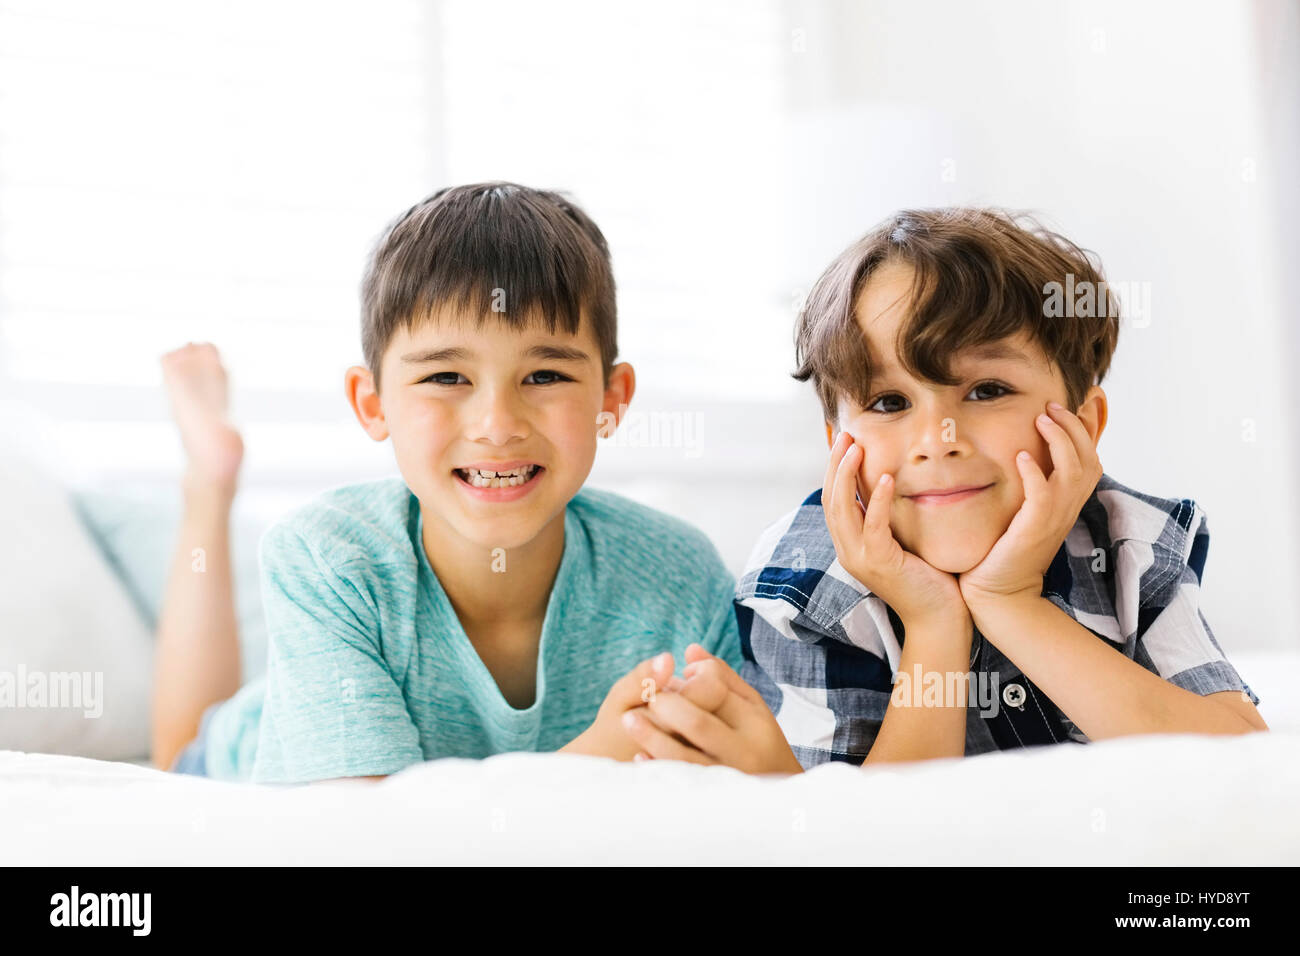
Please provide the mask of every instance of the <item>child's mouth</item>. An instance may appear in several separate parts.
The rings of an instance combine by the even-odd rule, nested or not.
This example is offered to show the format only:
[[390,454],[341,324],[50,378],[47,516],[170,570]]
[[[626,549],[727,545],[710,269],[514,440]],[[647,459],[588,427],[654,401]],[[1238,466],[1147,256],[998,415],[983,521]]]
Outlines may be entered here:
[[981,493],[993,485],[969,487],[962,490],[948,493],[911,495],[905,497],[918,504],[940,505],[947,504],[952,504],[967,500]]
[[472,487],[485,490],[510,488],[525,485],[535,480],[545,470],[541,465],[529,464],[514,468],[500,471],[474,468],[454,469],[454,472],[462,482]]

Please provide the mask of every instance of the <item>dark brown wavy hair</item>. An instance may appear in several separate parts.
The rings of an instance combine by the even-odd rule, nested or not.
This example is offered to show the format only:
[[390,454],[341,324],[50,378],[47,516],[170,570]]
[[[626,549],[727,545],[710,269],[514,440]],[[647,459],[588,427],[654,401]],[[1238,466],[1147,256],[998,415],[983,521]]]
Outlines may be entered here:
[[[903,263],[914,269],[910,305],[896,344],[900,363],[913,377],[943,385],[958,384],[949,364],[960,351],[1025,331],[1063,375],[1070,408],[1077,411],[1089,387],[1103,380],[1119,338],[1119,307],[1093,255],[1027,216],[998,209],[962,208],[904,210],[888,218],[838,256],[819,278],[809,294],[795,326],[796,380],[813,382],[828,422],[835,422],[841,394],[866,407],[872,372],[866,341],[853,313],[860,291],[876,270],[886,263]],[[1088,281],[1100,298],[1092,316],[1062,315],[1047,307],[1052,283],[1078,288]]]

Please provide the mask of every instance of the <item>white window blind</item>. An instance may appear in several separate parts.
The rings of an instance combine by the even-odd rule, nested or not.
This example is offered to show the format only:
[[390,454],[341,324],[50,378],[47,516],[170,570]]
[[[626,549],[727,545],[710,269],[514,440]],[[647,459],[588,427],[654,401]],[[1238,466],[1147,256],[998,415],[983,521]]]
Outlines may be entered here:
[[620,351],[639,368],[641,403],[787,400],[798,383],[790,383],[793,283],[783,269],[787,81],[793,42],[781,6],[772,0],[753,2],[562,3],[512,4],[449,0],[444,7],[446,170],[452,181],[503,178],[572,190],[610,240],[620,292]]
[[385,222],[432,189],[441,178],[436,7],[412,0],[366,2],[170,3],[4,0],[0,7],[0,371],[8,396],[30,402],[52,420],[69,468],[105,466],[125,456],[145,468],[170,463],[178,453],[159,386],[160,353],[192,339],[216,341],[231,369],[237,417],[247,423],[252,444],[287,467],[316,465],[326,432],[348,417],[341,372],[360,357],[357,289],[366,253]]
[[234,414],[244,427],[251,466],[277,472],[353,477],[366,468],[392,470],[391,455],[361,435],[342,396],[342,370],[360,359],[357,290],[366,255],[386,222],[441,185],[497,178],[570,190],[601,225],[611,243],[620,295],[622,355],[638,365],[638,406],[784,400],[800,387],[788,379],[794,284],[782,269],[784,113],[791,38],[778,3],[478,3],[459,1],[191,3],[0,0],[0,398],[25,402],[45,418],[65,475],[172,471],[181,455],[161,391],[158,357],[186,340],[214,340],[232,372]]

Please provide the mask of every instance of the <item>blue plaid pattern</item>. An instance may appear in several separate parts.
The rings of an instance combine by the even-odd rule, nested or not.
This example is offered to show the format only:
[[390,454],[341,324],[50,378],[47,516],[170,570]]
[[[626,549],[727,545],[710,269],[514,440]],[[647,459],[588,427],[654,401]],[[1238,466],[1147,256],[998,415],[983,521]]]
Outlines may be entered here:
[[[903,625],[892,609],[839,565],[827,527],[818,490],[761,535],[736,586],[735,603],[744,660],[741,675],[763,696],[804,768],[834,760],[861,764],[875,739],[892,693],[904,635]],[[1136,492],[1103,475],[1044,577],[1043,595],[1099,638],[1167,681],[1201,695],[1231,690],[1244,691],[1256,705],[1259,700],[1226,659],[1200,609],[1199,593],[1209,540],[1206,515],[1194,501],[1157,498]],[[1085,743],[1089,740],[1032,681],[975,630],[970,664],[973,681],[995,689],[995,707],[969,705],[965,754],[1067,742]]]

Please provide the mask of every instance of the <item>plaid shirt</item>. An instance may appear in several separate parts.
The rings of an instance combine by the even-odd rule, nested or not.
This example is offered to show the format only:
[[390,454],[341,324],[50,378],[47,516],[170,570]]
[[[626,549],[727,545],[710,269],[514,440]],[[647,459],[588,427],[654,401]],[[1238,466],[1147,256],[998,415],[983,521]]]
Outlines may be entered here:
[[[840,565],[826,525],[819,490],[761,535],[734,592],[744,663],[741,674],[763,696],[804,768],[833,760],[861,763],[875,740],[893,691],[904,635],[902,623],[892,609]],[[1205,512],[1191,500],[1161,499],[1138,493],[1103,475],[1044,577],[1043,595],[1101,640],[1169,682],[1201,695],[1231,690],[1244,691],[1255,704],[1259,700],[1226,659],[1199,607],[1199,589],[1209,542]],[[972,640],[971,673],[965,752],[969,755],[1004,749],[1089,740],[1046,695],[976,629]]]

